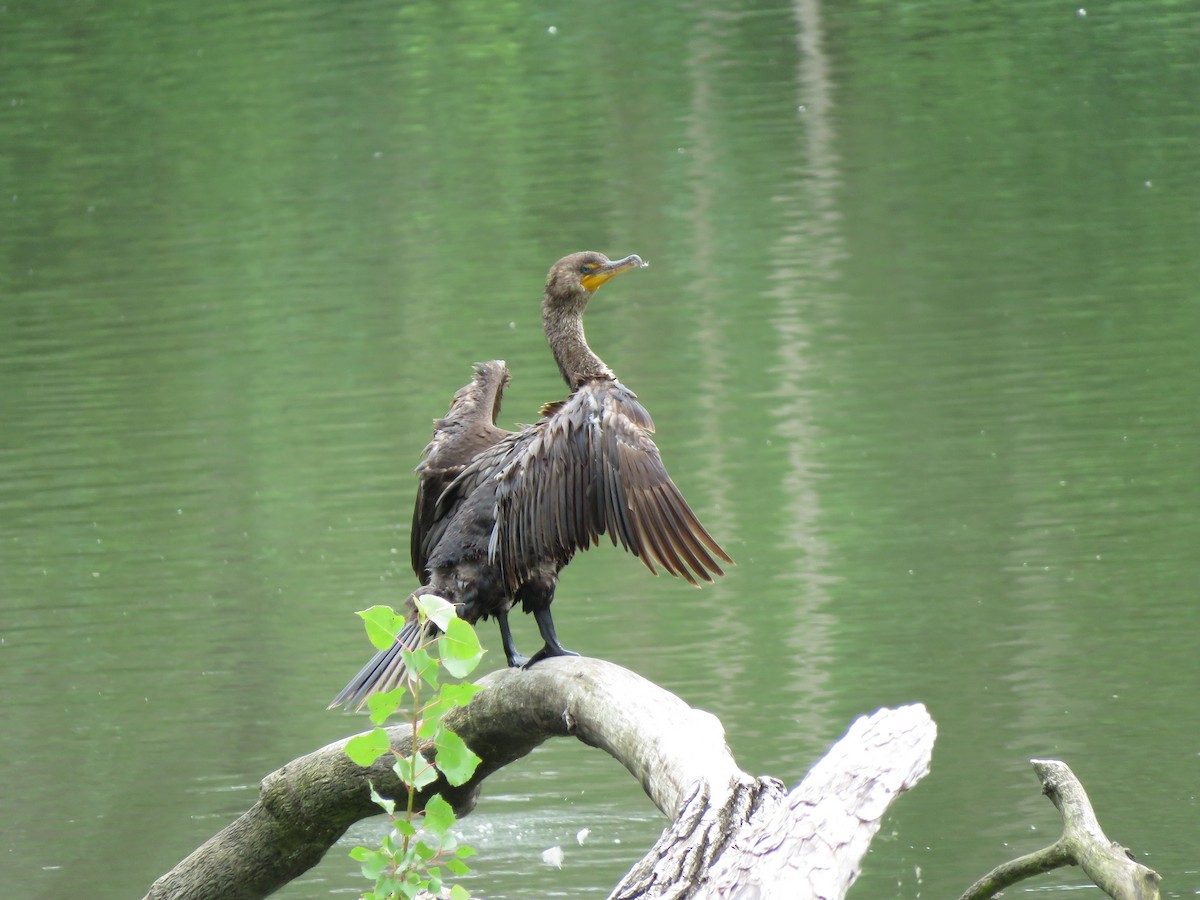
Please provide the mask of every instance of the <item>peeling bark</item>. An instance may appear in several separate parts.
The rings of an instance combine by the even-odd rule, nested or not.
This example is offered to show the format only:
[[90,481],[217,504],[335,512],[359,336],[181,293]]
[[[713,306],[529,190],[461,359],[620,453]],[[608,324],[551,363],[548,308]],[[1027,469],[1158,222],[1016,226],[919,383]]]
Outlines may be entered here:
[[922,704],[914,704],[893,710],[886,708],[858,719],[790,794],[751,827],[744,840],[710,873],[710,886],[696,896],[707,898],[753,896],[763,898],[842,898],[859,873],[861,861],[889,806],[899,794],[910,789],[928,773],[937,728]]
[[698,784],[686,801],[675,823],[667,829],[646,856],[630,870],[610,896],[610,900],[643,900],[647,898],[685,898],[697,897],[714,864],[764,809],[777,805],[785,797],[783,784],[773,779],[743,776],[724,788],[720,797],[713,797],[709,784]]

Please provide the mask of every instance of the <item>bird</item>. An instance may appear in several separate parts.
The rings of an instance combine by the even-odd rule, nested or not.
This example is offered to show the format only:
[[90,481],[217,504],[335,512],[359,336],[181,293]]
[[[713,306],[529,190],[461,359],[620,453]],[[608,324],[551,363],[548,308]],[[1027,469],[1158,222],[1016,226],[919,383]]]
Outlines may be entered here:
[[[599,288],[620,274],[647,266],[636,253],[614,261],[593,250],[563,256],[548,271],[541,308],[545,336],[569,392],[565,398],[543,405],[538,421],[512,432],[495,424],[510,374],[503,359],[476,364],[471,381],[457,391],[447,414],[434,422],[434,433],[419,462],[410,546],[413,569],[422,586],[406,600],[406,621],[392,646],[378,652],[328,705],[361,709],[370,695],[395,689],[406,677],[401,651],[439,633],[434,623],[419,623],[414,599],[432,593],[454,604],[460,617],[471,623],[495,617],[509,667],[527,667],[552,656],[577,655],[560,644],[551,612],[559,573],[578,552],[598,544],[602,534],[636,556],[656,575],[658,567],[695,585],[713,580],[732,559],[703,526],[669,476],[653,438],[654,424],[645,407],[588,345],[583,328],[583,313]],[[529,659],[517,652],[507,615],[517,604],[534,618],[545,645]]]

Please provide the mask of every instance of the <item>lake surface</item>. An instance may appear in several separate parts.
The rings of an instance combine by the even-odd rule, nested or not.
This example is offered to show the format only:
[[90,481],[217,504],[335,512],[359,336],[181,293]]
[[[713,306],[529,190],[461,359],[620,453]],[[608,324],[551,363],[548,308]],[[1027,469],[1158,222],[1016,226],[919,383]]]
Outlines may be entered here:
[[[131,898],[253,801],[260,777],[361,724],[323,707],[371,651],[352,611],[409,594],[408,527],[418,453],[475,359],[505,358],[514,374],[503,422],[524,422],[563,391],[537,319],[545,270],[578,248],[644,256],[652,266],[604,288],[587,317],[589,341],[653,412],[665,461],[699,515],[739,563],[719,584],[696,591],[605,545],[566,569],[554,609],[565,645],[634,669],[720,717],[743,768],[795,783],[856,716],[886,705],[924,701],[940,728],[930,776],[890,812],[851,897],[953,897],[994,864],[1050,843],[1060,827],[1026,760],[1058,756],[1083,779],[1107,832],[1164,875],[1164,897],[1200,893],[1200,578],[1200,105],[1200,8],[1191,3],[1009,4],[996,2],[725,4],[540,4],[216,3],[197,5],[11,3],[0,7],[0,614],[0,878],[10,896]],[[481,853],[471,890],[486,898],[602,897],[656,838],[664,822],[616,762],[561,740],[494,777],[462,830]],[[297,900],[362,890],[349,847],[380,835],[377,821],[359,824],[320,866],[279,894]],[[1029,885],[1058,892],[1086,883],[1069,870]],[[483,626],[491,666],[503,658],[493,626]],[[566,850],[561,872],[540,862],[551,845]],[[535,646],[533,622],[520,617],[518,642]]]

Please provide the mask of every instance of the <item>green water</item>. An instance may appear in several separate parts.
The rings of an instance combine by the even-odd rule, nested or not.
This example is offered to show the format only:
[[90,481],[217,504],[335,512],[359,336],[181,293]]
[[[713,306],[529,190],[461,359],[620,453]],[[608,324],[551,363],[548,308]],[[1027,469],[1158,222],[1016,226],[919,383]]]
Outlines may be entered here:
[[[1111,2],[1091,7],[996,3],[686,4],[363,3],[9,4],[0,7],[0,749],[0,879],[11,896],[130,898],[252,802],[261,775],[357,726],[323,706],[370,652],[351,611],[407,595],[412,468],[436,418],[477,359],[504,357],[514,374],[504,420],[528,421],[563,389],[539,331],[538,298],[548,264],[574,249],[642,254],[652,266],[606,287],[588,314],[589,340],[654,413],[663,457],[696,510],[739,563],[719,585],[696,592],[605,546],[566,569],[555,611],[566,646],[631,667],[721,717],[742,766],[793,783],[859,713],[923,700],[940,726],[931,775],[889,814],[852,897],[953,897],[992,864],[1049,843],[1059,828],[1026,759],[1060,756],[1083,778],[1109,834],[1163,874],[1165,897],[1200,892],[1197,549],[1200,544],[1200,253],[1200,9],[1189,3]],[[583,746],[560,741],[493,778],[463,832],[482,851],[472,889],[485,897],[602,897],[657,836],[663,821],[620,767]],[[282,897],[316,898],[361,888],[348,848],[381,828],[366,822]],[[1057,891],[1085,883],[1071,870],[1038,882]],[[563,870],[544,867],[540,851],[561,844]]]

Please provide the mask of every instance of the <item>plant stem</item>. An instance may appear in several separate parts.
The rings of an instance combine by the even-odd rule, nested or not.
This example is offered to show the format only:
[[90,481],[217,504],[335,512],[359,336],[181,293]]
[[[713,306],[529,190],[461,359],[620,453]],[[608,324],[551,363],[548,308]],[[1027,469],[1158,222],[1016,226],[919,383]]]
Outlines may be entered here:
[[[417,761],[420,757],[418,746],[418,719],[420,707],[420,678],[409,678],[409,685],[413,700],[413,712],[410,718],[412,731],[410,749],[411,749],[409,777],[407,787],[407,798],[406,821],[413,827],[417,773]],[[410,841],[410,836],[406,832],[402,841],[402,854],[407,858]],[[423,614],[420,618],[422,626],[426,623]],[[410,677],[412,672],[405,675]]]

